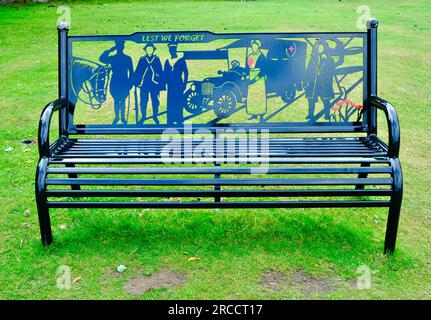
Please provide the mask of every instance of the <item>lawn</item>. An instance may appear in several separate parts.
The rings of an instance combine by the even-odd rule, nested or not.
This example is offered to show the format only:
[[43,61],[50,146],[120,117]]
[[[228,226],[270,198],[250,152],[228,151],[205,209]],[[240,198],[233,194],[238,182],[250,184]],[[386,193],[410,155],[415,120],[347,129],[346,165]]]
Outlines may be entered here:
[[[405,177],[403,202],[396,253],[388,258],[382,254],[387,208],[357,209],[322,209],[210,210],[146,210],[58,209],[52,210],[54,242],[48,249],[41,246],[34,194],[34,174],[38,157],[37,144],[23,144],[24,139],[36,142],[38,119],[43,106],[57,96],[57,3],[0,6],[0,119],[0,179],[1,201],[0,228],[0,299],[365,299],[431,299],[431,228],[430,195],[431,167],[428,154],[431,150],[431,141],[428,136],[431,123],[431,2],[420,0],[415,3],[388,0],[370,2],[371,15],[379,19],[379,95],[391,101],[397,108],[402,130],[401,160]],[[333,1],[198,1],[70,2],[72,21],[71,34],[125,34],[148,30],[208,30],[216,32],[307,31],[356,31],[357,9],[364,1]],[[133,294],[128,288],[143,276],[153,275],[166,269],[183,277],[180,285]],[[58,266],[69,266],[72,283],[70,290],[56,287]],[[371,269],[371,287],[359,290],[356,282],[366,268]],[[114,271],[121,264],[128,266],[124,274]]]

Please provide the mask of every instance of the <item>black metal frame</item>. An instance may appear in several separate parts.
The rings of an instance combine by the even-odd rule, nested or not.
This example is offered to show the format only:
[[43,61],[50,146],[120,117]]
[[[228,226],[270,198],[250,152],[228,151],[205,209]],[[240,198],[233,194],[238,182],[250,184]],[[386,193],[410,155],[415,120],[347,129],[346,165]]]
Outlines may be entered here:
[[[393,105],[377,96],[377,19],[370,19],[367,23],[366,44],[367,56],[364,87],[366,94],[364,105],[367,116],[365,125],[360,124],[347,127],[334,124],[330,126],[287,125],[282,123],[260,126],[248,124],[225,124],[229,128],[248,128],[267,129],[272,133],[366,132],[368,137],[350,138],[301,138],[297,139],[279,138],[270,139],[270,168],[265,178],[239,179],[224,179],[222,175],[249,175],[252,169],[239,167],[222,167],[216,158],[212,159],[212,167],[156,167],[123,167],[128,164],[161,164],[160,149],[164,144],[150,139],[128,140],[122,139],[71,139],[70,134],[160,134],[166,127],[150,126],[143,128],[107,128],[71,126],[70,102],[68,98],[68,64],[69,46],[73,39],[91,40],[100,36],[68,37],[68,24],[62,23],[58,26],[59,38],[59,98],[46,106],[41,115],[39,126],[39,161],[36,173],[36,196],[41,234],[43,244],[48,245],[52,242],[49,208],[263,208],[360,207],[389,207],[389,212],[384,249],[385,253],[394,253],[402,196],[403,178],[399,159],[400,131],[397,115]],[[201,197],[213,199],[215,201],[110,201],[81,201],[69,200],[82,197],[103,198],[127,198],[142,197],[148,199],[155,197]],[[96,186],[203,186],[207,189],[189,190],[132,189],[112,190],[81,190],[81,186]],[[78,176],[92,174],[158,175],[159,179],[117,179],[79,178]],[[387,120],[389,133],[388,145],[377,136],[377,109],[384,111]],[[59,139],[50,144],[49,136],[52,114],[59,111]],[[363,197],[386,197],[390,199],[356,200],[302,200],[311,197]],[[331,178],[271,178],[273,174],[284,175],[331,174]],[[200,174],[206,177],[197,179],[164,179],[167,174]],[[301,189],[277,189],[256,190],[256,186],[296,186]],[[70,186],[72,190],[64,189],[48,189],[47,186],[63,186]],[[220,126],[206,127],[216,136]],[[357,178],[340,178],[336,175],[356,174]],[[67,201],[48,201],[50,197],[57,198],[68,197]],[[94,164],[94,168],[74,167],[78,164]],[[121,166],[116,168],[99,168],[101,164]],[[284,197],[296,197],[298,201],[284,201]],[[278,200],[255,200],[259,197],[270,197]],[[369,178],[372,174],[387,175],[387,177]],[[67,175],[69,178],[51,178],[58,174]],[[238,189],[223,189],[222,186],[236,186]],[[341,186],[337,189],[322,188],[322,186]],[[145,150],[152,150],[152,155],[145,154]],[[243,189],[244,186],[253,186],[253,189]],[[221,201],[234,198],[240,201]],[[320,164],[332,166],[313,167]],[[315,186],[311,190],[304,186]],[[102,36],[105,40],[111,36]],[[245,159],[248,164],[252,159]],[[185,160],[179,159],[178,164]],[[276,165],[291,165],[282,167]]]

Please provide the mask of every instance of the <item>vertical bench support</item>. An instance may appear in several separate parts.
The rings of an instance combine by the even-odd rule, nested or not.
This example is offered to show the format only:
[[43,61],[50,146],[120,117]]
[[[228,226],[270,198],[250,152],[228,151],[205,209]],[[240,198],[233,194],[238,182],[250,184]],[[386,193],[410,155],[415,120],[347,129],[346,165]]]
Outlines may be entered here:
[[[59,89],[59,98],[63,98],[68,101],[68,38],[69,25],[65,22],[60,22],[57,27],[58,31],[58,51]],[[59,137],[68,137],[68,110],[68,106],[62,109],[59,113]],[[79,190],[81,189],[79,185],[71,185],[72,190]],[[77,174],[68,174],[68,178],[78,178]],[[67,164],[66,167],[75,167],[75,164]]]
[[[377,96],[377,34],[378,20],[374,18],[370,18],[367,22],[367,99],[373,96]],[[368,111],[368,125],[369,129],[368,134],[377,134],[377,110],[374,108],[370,108]]]
[[[58,84],[59,92],[59,98],[63,98],[68,100],[68,80],[67,50],[68,51],[67,37],[69,26],[66,22],[60,22],[57,27],[58,31],[58,56],[59,86]],[[59,136],[63,137],[68,135],[67,121],[68,107],[62,109],[59,113]]]
[[48,157],[42,157],[39,161],[37,168],[36,175],[36,183],[35,185],[36,199],[41,236],[42,243],[45,245],[49,245],[53,240],[52,235],[49,211],[47,204],[46,189],[46,179],[47,173]]
[[391,158],[392,175],[393,183],[392,182],[393,193],[391,197],[391,203],[389,209],[384,249],[384,254],[388,253],[392,254],[395,249],[398,226],[401,207],[402,200],[403,186],[403,179],[401,167],[400,162],[398,158]]
[[[367,99],[372,96],[377,96],[377,34],[378,20],[374,18],[367,19],[367,75]],[[368,135],[377,135],[377,110],[374,108],[369,108],[367,116],[368,122]],[[367,178],[368,174],[366,173],[362,173],[358,175],[358,178]],[[359,190],[364,189],[364,185],[356,185],[355,189]],[[362,163],[360,167],[367,167],[371,165],[368,163]]]

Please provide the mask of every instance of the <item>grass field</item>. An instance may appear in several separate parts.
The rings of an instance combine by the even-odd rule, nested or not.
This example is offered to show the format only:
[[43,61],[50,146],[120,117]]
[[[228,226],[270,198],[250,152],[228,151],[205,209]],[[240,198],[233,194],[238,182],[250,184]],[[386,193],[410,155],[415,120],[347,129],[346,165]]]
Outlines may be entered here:
[[[38,119],[43,106],[57,96],[57,3],[36,4],[25,6],[0,5],[0,120],[0,193],[1,197],[0,232],[0,299],[305,299],[431,299],[431,228],[430,195],[431,167],[428,154],[431,150],[431,140],[428,135],[431,124],[431,2],[420,0],[415,3],[388,0],[370,2],[371,15],[379,19],[379,95],[389,100],[397,107],[402,129],[401,159],[405,178],[405,187],[396,254],[386,258],[382,253],[387,210],[383,208],[361,209],[291,209],[218,211],[196,210],[52,210],[54,242],[48,249],[41,246],[34,196],[34,171],[38,159],[37,144],[23,145],[22,140],[36,141]],[[175,1],[97,2],[71,2],[72,24],[71,34],[124,34],[147,30],[208,30],[216,32],[307,31],[356,31],[357,7],[365,1],[226,1]],[[139,275],[149,276],[165,268],[186,276],[181,285],[165,289],[157,289],[134,295],[124,290]],[[63,265],[70,266],[72,284],[69,290],[56,288],[57,268]],[[372,269],[370,289],[359,290],[355,284],[363,265]],[[124,273],[116,275],[115,268],[122,263],[128,267]],[[192,256],[201,260],[189,261]]]

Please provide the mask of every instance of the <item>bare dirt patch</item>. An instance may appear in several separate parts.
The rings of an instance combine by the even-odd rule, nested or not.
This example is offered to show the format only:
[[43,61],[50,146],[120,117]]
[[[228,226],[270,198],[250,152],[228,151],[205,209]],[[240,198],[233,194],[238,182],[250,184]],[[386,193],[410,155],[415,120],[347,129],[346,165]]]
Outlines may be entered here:
[[274,291],[279,290],[282,286],[286,284],[287,280],[285,274],[281,272],[273,270],[266,271],[263,275],[261,282],[262,287]]
[[186,282],[187,278],[185,274],[171,271],[168,269],[163,269],[150,276],[136,276],[129,279],[124,286],[124,290],[128,293],[135,295],[139,295],[143,293],[152,289],[167,288],[172,288],[180,285]]
[[302,270],[297,270],[292,276],[291,281],[293,285],[299,286],[303,294],[307,296],[313,293],[328,293],[336,290],[336,286],[332,278],[326,277],[313,277],[307,274]]

